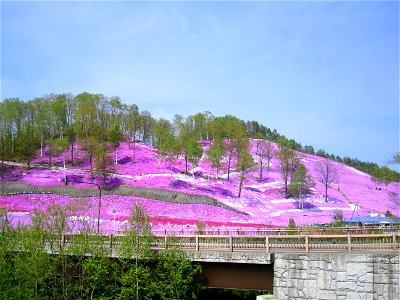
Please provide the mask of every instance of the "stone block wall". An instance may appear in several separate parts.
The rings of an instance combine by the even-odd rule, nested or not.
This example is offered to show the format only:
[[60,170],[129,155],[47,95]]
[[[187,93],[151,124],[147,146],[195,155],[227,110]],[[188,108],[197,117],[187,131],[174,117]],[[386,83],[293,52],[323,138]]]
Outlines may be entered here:
[[400,300],[400,252],[392,254],[342,254],[338,253],[304,254],[275,254],[274,271],[274,299],[327,299],[350,300],[354,299],[371,300]]

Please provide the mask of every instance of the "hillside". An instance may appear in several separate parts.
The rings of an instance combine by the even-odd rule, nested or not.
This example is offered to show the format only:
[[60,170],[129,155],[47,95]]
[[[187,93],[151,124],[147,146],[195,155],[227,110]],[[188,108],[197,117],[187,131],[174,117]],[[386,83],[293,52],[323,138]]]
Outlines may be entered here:
[[[272,158],[269,171],[265,168],[263,181],[258,181],[258,166],[249,171],[241,196],[238,199],[239,174],[233,169],[228,182],[225,165],[220,171],[216,180],[216,171],[205,159],[205,152],[209,146],[208,142],[202,142],[203,156],[192,174],[184,175],[185,162],[183,157],[179,157],[171,168],[166,160],[160,158],[156,149],[144,143],[136,143],[135,162],[132,164],[133,146],[124,141],[112,155],[113,161],[117,152],[118,164],[113,166],[113,172],[104,184],[100,175],[95,175],[95,179],[91,180],[89,160],[84,150],[77,144],[74,156],[77,162],[72,167],[68,162],[70,155],[69,150],[63,154],[67,161],[67,169],[63,169],[62,155],[52,157],[53,168],[48,167],[49,156],[37,156],[33,161],[34,167],[28,171],[23,165],[8,163],[8,173],[1,183],[22,182],[37,186],[66,186],[64,180],[66,173],[68,177],[68,188],[83,189],[90,188],[97,192],[97,186],[89,182],[101,184],[104,189],[101,204],[101,226],[104,231],[120,230],[128,219],[133,203],[139,203],[146,208],[151,217],[154,229],[174,229],[193,228],[200,219],[209,227],[230,228],[250,227],[255,228],[267,226],[287,226],[289,218],[294,218],[297,225],[331,223],[334,211],[341,210],[346,218],[358,215],[362,216],[381,215],[390,210],[395,216],[400,214],[399,197],[399,183],[391,183],[387,186],[374,183],[369,175],[346,165],[335,162],[339,172],[339,182],[328,191],[328,203],[324,197],[324,186],[318,182],[310,195],[304,199],[304,216],[298,199],[285,199],[283,192],[283,183],[278,168],[278,159]],[[42,209],[52,204],[62,204],[71,203],[80,196],[47,194],[0,195],[0,207],[5,207],[12,222],[27,222],[29,215],[35,208]],[[190,204],[176,203],[177,199],[185,199],[179,194],[166,196],[166,201],[151,199],[141,196],[113,195],[113,188],[130,186],[184,193],[193,196]],[[97,219],[98,195],[89,197],[81,197],[87,207],[79,211],[76,220],[81,216],[86,216],[93,219]],[[315,163],[324,159],[311,155],[302,154],[301,161],[306,167],[312,177],[316,178]],[[250,151],[256,162],[255,140],[252,140]],[[210,204],[195,201],[205,198],[210,199]]]

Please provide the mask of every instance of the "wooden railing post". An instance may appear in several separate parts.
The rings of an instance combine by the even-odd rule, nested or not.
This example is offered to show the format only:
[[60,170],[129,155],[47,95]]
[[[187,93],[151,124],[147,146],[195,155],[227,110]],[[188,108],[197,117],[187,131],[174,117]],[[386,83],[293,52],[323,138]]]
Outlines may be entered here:
[[168,247],[167,239],[168,237],[166,234],[164,237],[164,249],[167,249]]
[[233,240],[231,234],[229,237],[229,248],[232,253],[233,251]]
[[265,243],[266,241],[266,253],[270,253],[269,241],[269,237],[267,234],[266,238]]
[[199,237],[197,234],[195,238],[196,238],[196,251],[199,251]]
[[350,255],[351,251],[351,236],[349,233],[347,237],[348,245],[348,252]]
[[305,237],[305,252],[308,253],[309,253],[309,237],[307,234]]

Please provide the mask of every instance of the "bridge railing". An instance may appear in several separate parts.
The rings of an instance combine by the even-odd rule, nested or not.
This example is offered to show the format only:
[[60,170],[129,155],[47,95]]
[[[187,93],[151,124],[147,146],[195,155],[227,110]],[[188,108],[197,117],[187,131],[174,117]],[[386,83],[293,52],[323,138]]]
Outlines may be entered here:
[[215,236],[213,235],[252,236],[261,236],[286,235],[334,235],[349,234],[353,235],[360,234],[377,234],[396,233],[400,233],[400,225],[395,225],[385,226],[359,226],[337,227],[301,227],[293,229],[279,228],[248,229],[239,228],[235,229],[231,228],[223,229],[212,229],[202,230],[200,234],[196,229],[181,229],[179,230],[175,229],[153,230],[154,235],[172,235],[176,236],[183,235],[194,235],[198,234]]
[[[376,250],[383,251],[395,251],[400,249],[400,234],[372,234],[370,235],[294,235],[270,236],[263,237],[261,236],[206,236],[202,235],[192,236],[155,236],[156,241],[154,245],[160,249],[169,247],[168,245],[173,244],[183,249],[202,251],[200,250],[255,251],[264,251],[272,253],[285,252],[293,252],[297,253],[302,252],[306,253],[313,252],[339,252],[372,251]],[[173,240],[172,244],[167,241]]]
[[[243,235],[239,236],[225,235],[181,235],[177,236],[159,235],[152,236],[152,248],[160,250],[175,247],[183,250],[196,251],[218,251],[241,252],[289,253],[307,253],[330,252],[361,252],[382,251],[387,252],[400,250],[400,234],[365,234],[353,235],[350,234],[346,235],[287,235],[253,236]],[[100,244],[109,249],[112,254],[119,246],[124,236],[118,235],[100,236]],[[65,247],[72,245],[76,242],[84,242],[74,235],[64,235],[61,241],[54,241],[59,244]]]

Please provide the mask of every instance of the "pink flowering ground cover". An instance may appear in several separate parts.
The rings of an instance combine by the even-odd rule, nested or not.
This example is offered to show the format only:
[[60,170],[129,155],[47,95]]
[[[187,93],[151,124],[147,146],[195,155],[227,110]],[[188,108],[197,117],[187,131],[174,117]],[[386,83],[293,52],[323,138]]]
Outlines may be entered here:
[[[297,199],[285,199],[283,195],[283,183],[278,168],[278,161],[275,157],[271,161],[269,171],[265,167],[263,180],[259,180],[259,165],[249,171],[242,190],[242,196],[238,198],[239,175],[234,168],[234,160],[231,166],[230,181],[227,180],[227,162],[226,158],[217,178],[215,169],[211,167],[204,152],[203,157],[195,167],[189,165],[189,175],[184,174],[185,162],[183,157],[177,158],[170,169],[169,162],[159,156],[157,150],[143,143],[136,143],[136,157],[133,163],[133,143],[129,146],[125,141],[118,149],[112,153],[112,161],[117,157],[118,164],[113,166],[113,170],[104,184],[103,178],[97,175],[93,180],[89,170],[89,162],[82,147],[76,144],[74,156],[77,163],[71,166],[70,162],[70,150],[63,154],[67,161],[67,168],[63,170],[62,154],[51,158],[55,166],[47,168],[48,157],[37,157],[33,162],[41,165],[28,170],[16,165],[4,181],[15,180],[41,186],[65,185],[65,176],[68,176],[69,185],[78,188],[97,188],[94,183],[111,187],[123,184],[128,185],[177,191],[195,195],[205,195],[246,214],[239,214],[232,211],[208,205],[192,204],[176,204],[154,200],[119,196],[104,196],[102,200],[101,215],[102,229],[107,230],[119,230],[129,217],[133,203],[141,203],[149,213],[155,228],[180,228],[193,227],[200,220],[212,227],[242,227],[283,226],[288,224],[289,218],[293,218],[297,224],[331,223],[334,211],[342,211],[346,219],[356,215],[362,216],[383,215],[388,209],[395,215],[400,215],[399,194],[399,183],[392,183],[387,186],[377,184],[372,181],[369,175],[340,163],[336,163],[339,171],[339,182],[328,190],[328,202],[324,198],[324,186],[316,180],[316,185],[311,194],[306,197],[302,203]],[[0,207],[6,207],[15,217],[25,219],[38,203],[44,206],[53,201],[62,205],[71,202],[72,198],[54,195],[20,195],[16,196],[1,196]],[[317,178],[315,164],[324,159],[311,155],[300,154],[304,164],[313,178]],[[251,150],[255,162],[260,161],[255,152],[255,141],[252,141]],[[89,196],[88,201],[95,209],[98,198]],[[209,147],[209,142],[201,142],[205,151]],[[93,212],[92,218],[97,218]]]
[[[96,224],[98,216],[98,209],[100,203],[100,212],[101,228],[105,231],[121,231],[129,219],[132,207],[136,204],[142,206],[152,218],[152,224],[154,229],[173,228],[184,228],[195,227],[199,220],[204,220],[205,225],[212,226],[218,224],[222,225],[226,223],[236,227],[249,226],[251,219],[249,216],[242,215],[226,209],[209,205],[199,204],[187,204],[173,203],[127,196],[103,196],[99,204],[99,197],[91,197],[75,199],[71,197],[62,196],[47,194],[28,194],[25,195],[0,196],[0,206],[7,207],[10,218],[14,224],[21,223],[27,223],[26,218],[29,212],[40,211],[45,211],[51,206],[57,205],[63,207],[69,204],[73,207],[69,212],[73,212],[73,218],[77,218],[84,217]],[[262,226],[261,223],[254,227]]]

